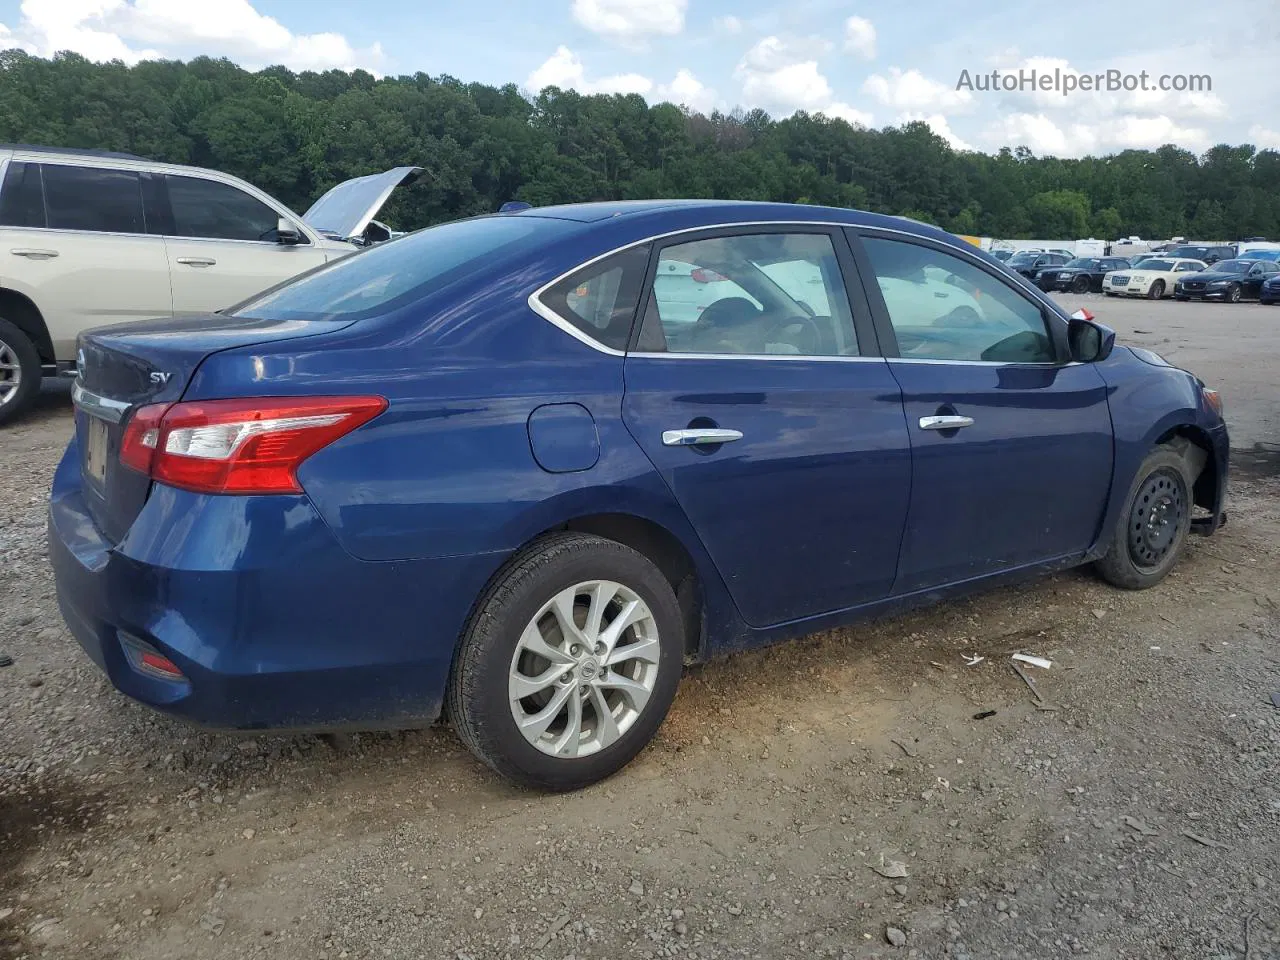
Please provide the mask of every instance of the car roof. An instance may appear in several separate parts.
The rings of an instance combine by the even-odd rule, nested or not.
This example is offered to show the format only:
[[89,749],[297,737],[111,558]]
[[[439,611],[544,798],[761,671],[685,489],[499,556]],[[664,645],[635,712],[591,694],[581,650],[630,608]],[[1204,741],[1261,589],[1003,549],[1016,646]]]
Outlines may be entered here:
[[953,242],[956,238],[937,227],[907,218],[866,212],[852,209],[811,205],[753,201],[696,199],[660,199],[656,200],[608,201],[535,207],[500,215],[509,216],[562,219],[583,223],[600,223],[606,221],[625,221],[636,225],[649,222],[659,225],[676,214],[682,222],[705,221],[705,226],[714,226],[774,222],[814,222],[897,230]]
[[148,162],[142,157],[128,153],[91,149],[57,147],[11,143],[0,143],[0,153],[48,154],[52,155],[73,156],[89,158],[104,158]]

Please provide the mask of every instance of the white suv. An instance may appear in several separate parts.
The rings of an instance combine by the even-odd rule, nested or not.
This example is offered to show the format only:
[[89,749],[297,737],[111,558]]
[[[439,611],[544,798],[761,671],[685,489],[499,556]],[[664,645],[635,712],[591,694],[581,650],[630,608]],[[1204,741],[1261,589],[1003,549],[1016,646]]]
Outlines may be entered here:
[[289,277],[393,235],[373,218],[397,185],[414,181],[422,168],[404,167],[338,184],[301,216],[245,181],[211,170],[157,163],[123,154],[0,145],[0,424],[14,416],[34,396],[43,375],[74,372],[76,338],[83,329],[131,320],[211,312],[225,308]]

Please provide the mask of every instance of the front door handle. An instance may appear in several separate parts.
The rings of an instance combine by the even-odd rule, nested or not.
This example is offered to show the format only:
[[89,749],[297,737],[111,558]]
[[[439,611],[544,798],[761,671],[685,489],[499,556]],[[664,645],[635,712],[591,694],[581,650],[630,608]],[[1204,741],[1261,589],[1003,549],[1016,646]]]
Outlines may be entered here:
[[175,259],[177,263],[197,267],[206,267],[216,265],[216,260],[212,258],[202,257],[179,257]]
[[34,248],[15,248],[10,251],[12,255],[23,257],[35,260],[42,260],[55,258],[59,256],[59,252],[55,250]]
[[954,415],[936,415],[919,418],[919,427],[924,430],[936,430],[940,431],[951,430],[972,426],[975,421],[970,417]]
[[730,442],[742,439],[743,433],[737,430],[714,428],[686,428],[688,429],[667,430],[662,433],[662,443],[667,446],[709,445]]

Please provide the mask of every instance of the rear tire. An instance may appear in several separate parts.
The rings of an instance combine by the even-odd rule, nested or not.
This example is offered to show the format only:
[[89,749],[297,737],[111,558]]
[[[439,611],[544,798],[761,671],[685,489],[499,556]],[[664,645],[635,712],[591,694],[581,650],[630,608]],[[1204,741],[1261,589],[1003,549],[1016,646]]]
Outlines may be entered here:
[[1127,496],[1123,513],[1113,532],[1112,542],[1106,554],[1095,563],[1095,568],[1103,579],[1117,587],[1133,590],[1150,588],[1165,578],[1176,564],[1184,548],[1189,533],[1193,506],[1192,487],[1194,482],[1187,456],[1189,448],[1184,440],[1181,446],[1161,445],[1151,452],[1139,468]]
[[1071,288],[1071,292],[1077,294],[1083,294],[1089,292],[1090,282],[1088,276],[1078,276],[1073,282]]
[[40,359],[35,346],[24,332],[0,316],[0,424],[6,423],[24,410],[39,390],[42,374]]
[[[587,534],[559,533],[536,542],[498,574],[478,602],[460,644],[448,690],[447,713],[460,738],[477,757],[505,778],[530,788],[554,791],[575,790],[610,776],[631,761],[655,735],[673,701],[683,667],[684,643],[683,619],[672,588],[659,569],[643,555],[620,543]],[[608,626],[624,616],[628,625],[611,639]],[[572,617],[576,626],[566,629],[564,616]]]
[[1157,300],[1163,297],[1165,290],[1165,285],[1163,280],[1156,280],[1150,287],[1147,294],[1148,298]]

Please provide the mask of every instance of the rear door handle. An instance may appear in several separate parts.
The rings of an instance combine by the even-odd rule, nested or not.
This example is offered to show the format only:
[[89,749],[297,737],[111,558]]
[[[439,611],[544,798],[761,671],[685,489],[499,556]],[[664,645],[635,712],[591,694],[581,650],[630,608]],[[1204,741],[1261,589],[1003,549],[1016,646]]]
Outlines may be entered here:
[[924,430],[938,430],[943,431],[957,429],[974,425],[974,419],[966,416],[950,415],[923,416],[919,420],[919,427]]
[[29,259],[38,260],[51,259],[59,256],[59,252],[55,250],[34,248],[15,248],[10,251],[12,255],[24,257]]
[[706,445],[726,443],[742,439],[743,433],[737,430],[713,428],[688,428],[663,431],[662,439],[663,445],[670,446]]
[[180,257],[176,259],[176,263],[197,267],[204,267],[216,265],[216,260],[212,258],[200,257]]

